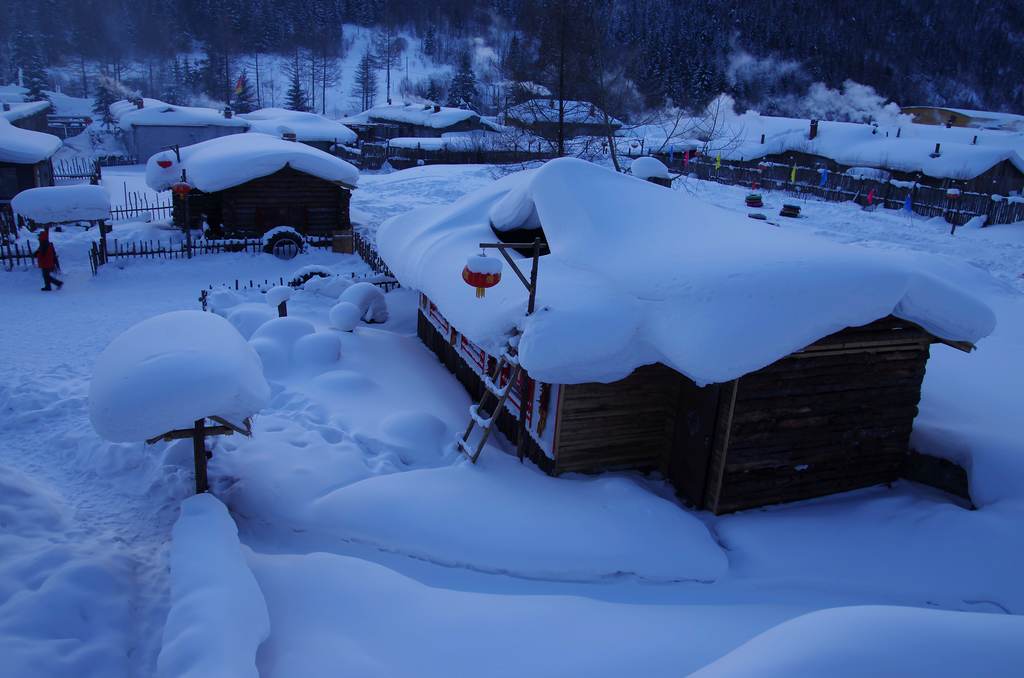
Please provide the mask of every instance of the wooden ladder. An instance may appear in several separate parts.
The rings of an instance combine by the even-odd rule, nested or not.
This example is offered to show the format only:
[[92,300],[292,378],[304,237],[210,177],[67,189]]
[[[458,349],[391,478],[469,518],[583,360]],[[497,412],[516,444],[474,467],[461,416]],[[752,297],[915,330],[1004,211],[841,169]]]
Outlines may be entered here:
[[[514,333],[509,339],[504,350],[496,364],[493,375],[484,372],[482,379],[485,389],[480,401],[469,408],[470,420],[464,434],[457,440],[457,448],[475,464],[483,449],[494,425],[501,412],[512,386],[518,378],[521,370],[518,359],[518,333]],[[468,442],[476,426],[481,427],[481,435],[475,445]],[[499,386],[501,375],[506,366],[511,366],[507,381],[503,386]],[[494,406],[488,410],[487,405],[490,400],[495,400]]]

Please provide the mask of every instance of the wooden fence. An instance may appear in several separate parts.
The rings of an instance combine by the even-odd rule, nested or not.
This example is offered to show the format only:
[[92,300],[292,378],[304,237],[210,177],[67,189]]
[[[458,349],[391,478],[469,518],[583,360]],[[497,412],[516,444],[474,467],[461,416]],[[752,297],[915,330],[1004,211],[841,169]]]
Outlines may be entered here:
[[34,268],[35,264],[35,255],[36,251],[31,244],[22,244],[11,242],[10,243],[0,244],[0,265],[7,271],[12,271],[16,269]]
[[173,212],[173,201],[169,198],[162,200],[159,195],[153,196],[151,201],[150,194],[133,191],[129,191],[125,187],[124,192],[124,202],[122,206],[111,208],[111,221],[128,221],[142,217],[151,220],[171,217]]
[[[100,267],[113,260],[137,258],[148,259],[186,259],[203,255],[225,253],[243,253],[260,254],[264,252],[264,243],[262,239],[255,238],[251,239],[213,240],[198,239],[192,242],[190,248],[185,241],[179,242],[152,240],[122,242],[118,240],[108,241],[106,249],[100,244],[93,242],[89,252],[90,267],[93,275],[97,274]],[[329,247],[333,244],[331,238],[306,238],[306,245],[314,247]]]
[[353,231],[353,246],[355,251],[374,272],[392,279],[397,279],[384,261],[380,256],[371,242],[356,231]]
[[99,160],[88,160],[77,156],[58,160],[53,163],[53,178],[55,184],[69,184],[86,182],[99,185],[101,178],[101,166]]
[[509,164],[552,159],[557,155],[550,151],[520,149],[516,150],[480,149],[457,150],[392,147],[388,146],[387,161],[396,169],[403,169],[419,165],[448,164]]
[[814,196],[830,202],[854,201],[865,206],[871,194],[872,203],[890,209],[905,209],[908,195],[914,213],[928,217],[943,216],[954,228],[977,216],[986,216],[986,224],[1012,223],[1024,220],[1024,199],[962,191],[953,187],[943,188],[905,182],[882,181],[829,171],[823,185],[818,168],[797,166],[795,181],[791,181],[792,167],[780,163],[744,164],[723,162],[717,169],[715,161],[707,158],[692,159],[686,162],[677,157],[673,158],[662,157],[673,170],[694,175],[701,179],[729,185],[741,185],[757,190],[783,191],[795,197]]

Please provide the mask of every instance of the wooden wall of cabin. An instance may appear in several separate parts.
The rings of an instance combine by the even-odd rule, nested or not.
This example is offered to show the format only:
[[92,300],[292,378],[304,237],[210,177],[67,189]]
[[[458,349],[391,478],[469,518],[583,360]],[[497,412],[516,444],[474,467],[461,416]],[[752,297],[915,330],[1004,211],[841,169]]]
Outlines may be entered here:
[[892,481],[901,476],[907,456],[909,440],[928,357],[930,336],[914,324],[890,318],[859,328],[849,328],[758,371],[739,378],[733,397],[722,398],[721,424],[709,465],[704,506],[719,513],[815,497]]
[[327,235],[351,229],[349,209],[350,191],[335,184],[287,167],[277,172],[222,191],[221,197],[225,230],[248,236],[258,236],[271,228],[281,225],[291,226],[305,234]]

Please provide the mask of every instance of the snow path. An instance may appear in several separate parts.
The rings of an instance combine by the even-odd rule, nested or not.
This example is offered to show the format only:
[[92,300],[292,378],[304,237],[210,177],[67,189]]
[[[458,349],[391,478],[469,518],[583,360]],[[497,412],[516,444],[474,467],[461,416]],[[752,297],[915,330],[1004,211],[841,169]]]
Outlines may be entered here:
[[[88,417],[88,391],[93,361],[110,340],[136,322],[162,312],[197,307],[198,290],[206,284],[284,276],[306,263],[358,266],[353,258],[318,252],[287,263],[265,256],[237,255],[199,257],[191,261],[131,262],[121,271],[111,264],[93,279],[84,252],[92,234],[72,229],[53,235],[64,267],[64,290],[43,294],[38,271],[4,272],[0,280],[7,322],[0,326],[0,343],[8,359],[0,362],[0,486],[27,488],[28,500],[46,505],[59,519],[45,532],[31,521],[6,526],[0,541],[0,641],[10,641],[11,675],[152,676],[167,611],[167,543],[182,499],[191,494],[191,472],[175,462],[164,465],[165,446],[107,444],[94,433]],[[9,501],[12,516],[24,512],[19,495],[0,491],[0,521]],[[5,599],[4,573],[14,577],[22,590]],[[115,236],[133,232],[136,227],[115,228]]]

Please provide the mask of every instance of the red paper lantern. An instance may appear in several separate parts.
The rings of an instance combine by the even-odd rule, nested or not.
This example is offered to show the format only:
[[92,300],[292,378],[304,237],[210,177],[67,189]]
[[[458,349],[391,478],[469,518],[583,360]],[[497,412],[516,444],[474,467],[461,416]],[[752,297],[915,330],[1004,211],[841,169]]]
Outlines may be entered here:
[[469,285],[475,288],[477,298],[484,297],[486,289],[497,285],[501,278],[502,263],[498,260],[481,255],[475,255],[469,257],[462,273],[463,280]]
[[192,186],[186,182],[177,182],[171,186],[172,192],[178,195],[183,196],[187,195],[192,191]]

